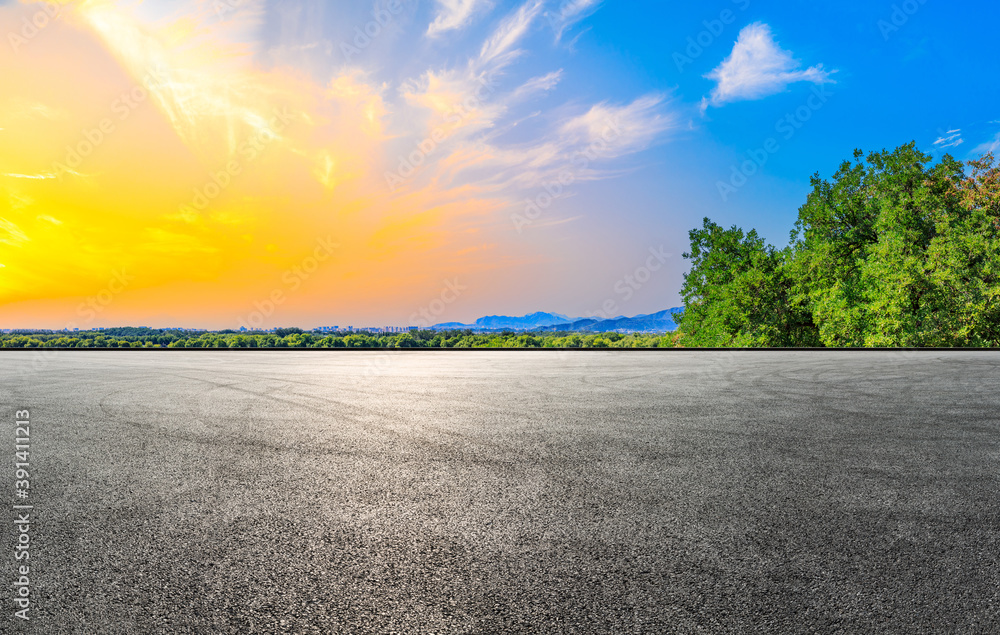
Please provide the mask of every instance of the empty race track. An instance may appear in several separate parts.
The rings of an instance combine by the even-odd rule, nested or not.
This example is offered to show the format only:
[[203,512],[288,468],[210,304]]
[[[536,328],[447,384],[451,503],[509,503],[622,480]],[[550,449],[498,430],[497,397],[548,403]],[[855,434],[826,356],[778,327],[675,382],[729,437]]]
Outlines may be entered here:
[[[67,352],[45,355],[36,351],[0,353],[0,397],[6,422],[4,456],[14,455],[15,410],[31,409],[31,623],[13,619],[15,530],[3,530],[5,632],[70,633],[242,632],[448,633],[982,632],[998,630],[1000,583],[1000,353],[980,352],[232,352]],[[0,479],[5,492],[15,491],[13,468]]]

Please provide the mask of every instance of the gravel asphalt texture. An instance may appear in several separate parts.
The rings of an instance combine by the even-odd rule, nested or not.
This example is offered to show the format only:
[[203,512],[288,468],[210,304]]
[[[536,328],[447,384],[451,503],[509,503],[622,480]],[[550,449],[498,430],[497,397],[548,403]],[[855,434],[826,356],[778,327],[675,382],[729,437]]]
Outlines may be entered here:
[[[69,633],[969,633],[1000,632],[1000,352],[693,352],[58,352],[0,353],[0,387],[9,457],[13,455],[15,410],[31,411],[32,622],[13,620],[14,532],[7,521],[1,539],[7,590],[0,632]],[[3,469],[0,484],[13,500],[14,469]]]

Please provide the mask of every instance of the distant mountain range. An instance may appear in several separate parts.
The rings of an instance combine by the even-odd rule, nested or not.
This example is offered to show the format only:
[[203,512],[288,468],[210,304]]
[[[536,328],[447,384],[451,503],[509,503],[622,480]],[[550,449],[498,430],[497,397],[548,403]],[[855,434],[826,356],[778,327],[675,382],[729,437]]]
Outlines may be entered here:
[[566,332],[669,332],[678,328],[673,315],[683,312],[683,307],[676,307],[651,314],[647,314],[630,317],[621,316],[609,319],[593,318],[570,318],[562,314],[538,312],[521,317],[499,316],[482,317],[473,324],[453,322],[438,324],[430,327],[435,330],[452,330],[495,331],[509,330],[513,331]]

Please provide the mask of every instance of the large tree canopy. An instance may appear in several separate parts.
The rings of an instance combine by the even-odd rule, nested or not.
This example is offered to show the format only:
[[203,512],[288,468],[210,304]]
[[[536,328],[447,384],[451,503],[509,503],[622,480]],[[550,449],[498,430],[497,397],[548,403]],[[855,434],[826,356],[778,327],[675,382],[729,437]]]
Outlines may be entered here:
[[738,227],[725,229],[705,218],[703,228],[690,231],[691,251],[683,255],[692,261],[691,272],[686,275],[682,292],[686,308],[679,324],[684,333],[684,344],[692,346],[792,346],[817,344],[816,330],[808,313],[790,297],[791,282],[784,270],[788,252],[779,252],[767,245],[753,230],[746,234]]
[[736,227],[726,231],[706,219],[703,229],[691,231],[691,272],[686,276],[683,294],[687,308],[680,325],[690,345],[827,346],[1000,346],[1000,168],[990,154],[964,165],[947,155],[936,164],[912,144],[865,156],[859,150],[827,181],[814,175],[811,192],[800,210],[790,246],[781,252],[767,245],[752,231],[745,235]]

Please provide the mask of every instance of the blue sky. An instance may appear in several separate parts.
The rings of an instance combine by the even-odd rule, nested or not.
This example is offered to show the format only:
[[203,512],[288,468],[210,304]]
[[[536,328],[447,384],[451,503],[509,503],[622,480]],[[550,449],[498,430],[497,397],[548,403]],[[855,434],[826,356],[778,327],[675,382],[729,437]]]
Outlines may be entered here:
[[[317,0],[184,0],[176,2],[70,2],[52,27],[0,51],[0,77],[23,77],[0,98],[0,136],[35,118],[40,135],[52,135],[51,121],[66,118],[69,137],[21,147],[0,165],[0,186],[18,206],[0,213],[12,237],[0,242],[24,248],[25,273],[20,279],[15,254],[5,256],[0,300],[14,315],[37,316],[98,292],[116,266],[136,271],[136,282],[101,315],[109,323],[138,320],[229,327],[278,288],[322,234],[339,236],[338,256],[294,291],[268,324],[403,324],[460,278],[463,291],[439,317],[441,321],[469,321],[486,314],[520,314],[541,310],[577,315],[600,314],[610,301],[614,314],[636,315],[678,305],[689,231],[705,218],[753,229],[783,247],[816,172],[828,178],[856,147],[869,152],[916,141],[921,150],[968,159],[1000,146],[996,44],[997,5],[984,2],[782,2],[747,0],[692,3],[610,0],[392,0],[328,2]],[[150,236],[142,254],[127,242],[79,244],[80,251],[96,255],[89,279],[49,289],[38,280],[64,278],[56,263],[41,274],[28,247],[54,252],[47,234],[67,237],[73,212],[100,227],[100,200],[74,211],[46,201],[88,196],[167,172],[178,194],[155,192],[138,227]],[[107,169],[86,183],[50,182],[52,158],[112,100],[115,78],[142,80],[165,66],[172,81],[143,85],[153,96],[133,152],[103,147],[94,161]],[[254,131],[281,104],[292,104],[292,123],[270,147],[258,177],[243,179],[206,209],[191,210],[192,193],[234,153],[236,135]],[[0,0],[0,24],[11,39],[44,4]],[[88,75],[98,97],[52,96]],[[126,230],[120,214],[92,240]],[[197,269],[174,266],[187,253],[201,253]],[[253,284],[239,277],[253,270]]]
[[[809,176],[816,171],[827,178],[857,147],[869,152],[914,141],[926,152],[948,153],[965,160],[997,145],[1000,125],[995,37],[1000,10],[991,2],[848,2],[830,3],[735,0],[699,3],[598,1],[566,20],[560,14],[582,2],[547,3],[539,23],[524,45],[528,52],[509,73],[526,78],[561,69],[561,82],[546,100],[529,104],[533,111],[606,101],[624,103],[651,93],[662,95],[678,125],[649,143],[651,147],[614,165],[622,175],[574,186],[573,195],[556,205],[553,214],[585,216],[563,229],[569,242],[585,244],[601,267],[583,267],[606,290],[632,266],[628,253],[644,254],[651,237],[660,239],[678,256],[685,249],[688,231],[705,215],[720,223],[757,228],[768,240],[783,246],[809,188]],[[376,42],[358,56],[378,76],[401,81],[430,63],[453,64],[488,35],[496,17],[521,5],[513,2],[454,3],[475,6],[464,25],[428,41],[418,29],[444,12],[446,3],[407,4],[414,10],[398,19],[398,31]],[[701,109],[718,83],[709,77],[732,53],[742,31],[755,25],[765,26],[775,47],[792,57],[792,73],[822,66],[826,81],[807,78],[766,85],[756,93],[735,96]],[[679,256],[649,290],[640,289],[628,308],[640,313],[675,304],[684,264]],[[718,182],[731,182],[733,172],[772,138],[780,146],[743,186],[722,196]],[[351,40],[353,29],[368,17],[359,7],[355,22],[329,15],[329,36],[337,63],[336,44]],[[775,123],[798,110],[809,117],[794,124],[794,135]],[[817,85],[828,98],[815,110],[808,101]]]

